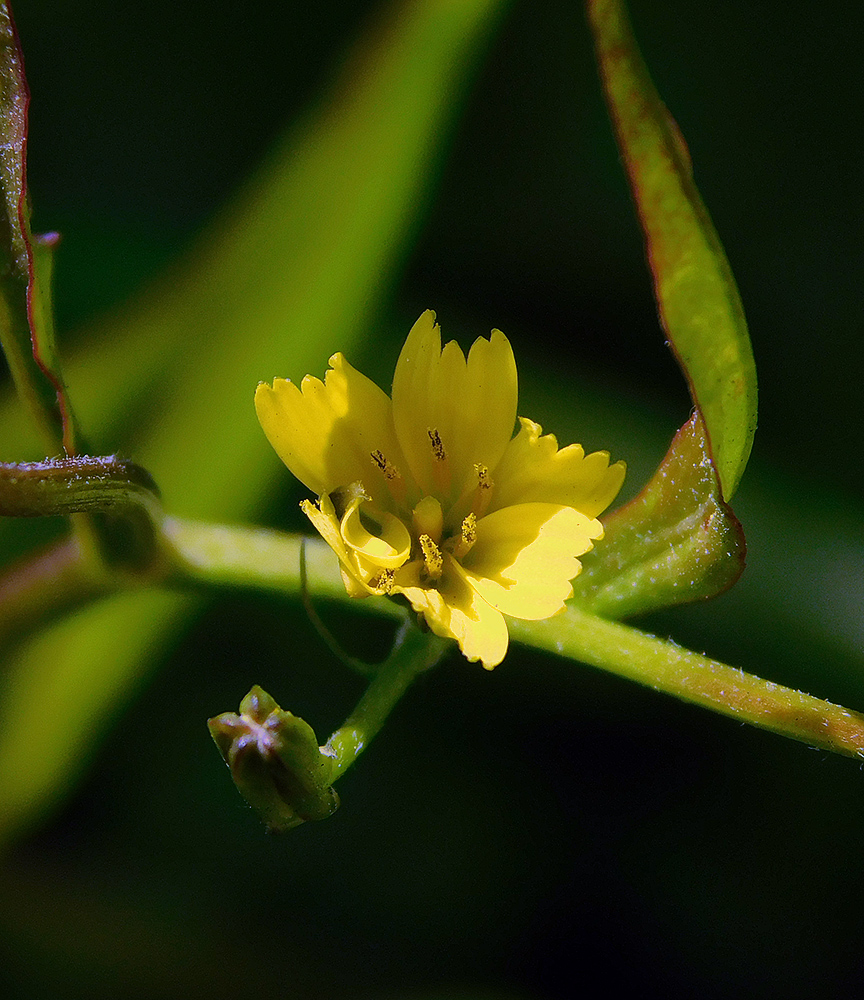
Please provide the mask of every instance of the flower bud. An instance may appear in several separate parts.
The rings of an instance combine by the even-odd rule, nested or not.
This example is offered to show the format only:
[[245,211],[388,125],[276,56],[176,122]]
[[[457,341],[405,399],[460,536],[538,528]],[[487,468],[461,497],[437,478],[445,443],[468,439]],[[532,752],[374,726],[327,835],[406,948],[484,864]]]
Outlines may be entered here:
[[280,708],[273,698],[256,685],[240,703],[239,714],[225,713],[207,721],[210,732],[229,768],[236,787],[266,825],[269,832],[283,832],[307,821],[327,818],[337,809],[340,800],[331,785],[333,757],[319,747],[314,731],[305,721]]

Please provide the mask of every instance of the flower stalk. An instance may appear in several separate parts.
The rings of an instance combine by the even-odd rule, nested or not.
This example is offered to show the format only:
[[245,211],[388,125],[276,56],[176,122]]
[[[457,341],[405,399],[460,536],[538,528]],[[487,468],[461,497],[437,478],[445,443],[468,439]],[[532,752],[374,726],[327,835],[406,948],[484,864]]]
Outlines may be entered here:
[[454,646],[452,642],[416,625],[410,621],[402,627],[388,659],[382,663],[351,715],[331,736],[326,748],[333,756],[333,781],[344,774],[379,731],[396,704],[417,676],[436,665]]
[[241,702],[239,713],[224,713],[207,721],[211,735],[231,772],[235,786],[272,833],[285,832],[305,822],[328,818],[340,805],[333,783],[348,769],[376,735],[395,706],[417,675],[435,665],[451,647],[451,643],[406,621],[390,655],[380,667],[352,714],[323,747],[319,747],[313,729],[302,719],[281,708],[271,696],[255,685]]

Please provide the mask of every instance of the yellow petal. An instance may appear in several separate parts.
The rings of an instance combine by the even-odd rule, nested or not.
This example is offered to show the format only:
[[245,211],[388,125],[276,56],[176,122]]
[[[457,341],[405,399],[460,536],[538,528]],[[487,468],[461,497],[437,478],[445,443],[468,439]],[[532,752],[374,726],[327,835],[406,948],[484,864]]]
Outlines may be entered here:
[[468,470],[468,476],[474,479],[474,464],[481,464],[491,472],[497,467],[513,434],[516,419],[518,390],[516,365],[511,346],[505,335],[498,330],[493,330],[489,340],[478,338],[470,349],[467,361],[456,443],[460,453],[455,457],[460,466]]
[[339,520],[332,502],[326,493],[319,497],[317,506],[309,501],[303,501],[300,506],[318,532],[339,558],[341,574],[348,594],[352,597],[363,597],[380,592],[378,588],[369,584],[380,574],[381,567],[366,559],[354,549],[346,545],[343,539]]
[[611,503],[622,485],[626,468],[622,461],[609,466],[609,452],[601,451],[585,455],[581,445],[571,445],[559,450],[555,435],[542,435],[541,425],[520,416],[521,430],[510,442],[499,465],[493,474],[494,486],[489,508],[495,510],[517,504],[540,502],[574,507],[589,518],[595,518]]
[[307,500],[303,501],[300,506],[318,532],[339,558],[343,573],[348,572],[353,576],[354,567],[349,551],[345,545],[341,536],[340,525],[331,501],[327,495],[323,494],[319,499],[318,506]]
[[354,598],[365,598],[371,595],[374,591],[366,585],[362,584],[354,574],[346,569],[345,565],[340,563],[340,571],[344,586],[349,597]]
[[[515,362],[508,339],[499,331],[493,331],[490,339],[478,338],[471,349],[467,361],[457,343],[451,342],[441,349],[440,330],[431,311],[426,311],[414,325],[399,357],[393,383],[393,413],[398,439],[415,478],[425,493],[435,495],[444,502],[459,496],[468,484],[476,478],[475,465],[480,464],[491,470],[497,465],[513,433],[517,403],[517,379]],[[430,432],[437,432],[446,458],[446,469],[430,444]]]
[[[360,556],[377,567],[387,569],[396,569],[406,562],[410,554],[412,542],[410,533],[401,520],[386,512],[372,512],[360,501],[354,501],[343,518],[341,525],[341,535],[344,542]],[[377,523],[373,525],[374,531],[369,531],[361,518],[361,509],[368,524],[373,517]]]
[[578,557],[592,548],[592,540],[603,536],[600,521],[588,518],[571,507],[542,503],[528,503],[505,508],[480,519],[476,527],[476,543],[462,561],[462,571],[470,584],[486,601],[503,613],[520,619],[537,620],[549,617],[561,611],[565,600],[573,594],[570,582],[581,570]]
[[450,571],[456,562],[447,556],[449,563],[441,590],[418,587],[402,587],[396,588],[406,596],[416,611],[422,613],[431,630],[437,635],[456,639],[464,656],[471,662],[481,661],[485,669],[492,669],[502,661],[507,651],[509,639],[506,623],[501,613],[490,605],[457,573]]
[[378,386],[351,366],[339,353],[330,359],[331,368],[323,381],[306,375],[299,388],[287,379],[276,379],[272,387],[263,382],[258,386],[255,399],[258,418],[271,444],[292,473],[313,492],[319,495],[356,481],[361,481],[369,494],[385,504],[388,493],[385,476],[374,455],[383,455],[394,469],[406,466],[395,436],[390,400]]

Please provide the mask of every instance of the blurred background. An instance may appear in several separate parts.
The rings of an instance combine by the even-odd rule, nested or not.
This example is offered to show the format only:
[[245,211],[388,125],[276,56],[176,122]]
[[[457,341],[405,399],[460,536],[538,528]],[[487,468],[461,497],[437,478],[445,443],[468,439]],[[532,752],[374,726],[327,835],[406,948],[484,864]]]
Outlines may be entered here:
[[[544,999],[629,989],[642,997],[840,996],[861,980],[864,781],[860,765],[750,729],[591,669],[516,648],[493,674],[453,658],[411,689],[372,748],[339,786],[343,807],[330,821],[269,838],[234,790],[204,725],[259,683],[324,737],[343,720],[364,686],[322,647],[297,602],[237,593],[202,604],[115,701],[109,719],[87,739],[82,766],[25,827],[0,876],[0,982],[10,998],[235,996],[247,989],[301,998]],[[736,588],[712,602],[652,616],[639,626],[752,672],[859,709],[864,708],[864,466],[857,458],[862,429],[860,81],[842,11],[798,6],[631,2],[634,26],[652,75],[691,148],[697,182],[725,246],[748,314],[760,379],[760,421],[752,462],[733,505],[748,534],[748,569]],[[685,385],[659,330],[638,228],[604,108],[581,5],[513,0],[490,22],[458,87],[410,233],[350,360],[386,387],[409,324],[428,306],[464,348],[495,325],[509,335],[520,366],[521,410],[560,437],[628,461],[627,497],[643,485],[691,408]],[[321,93],[376,10],[361,0],[316,4],[177,0],[125,6],[101,0],[18,1],[15,8],[32,93],[29,171],[35,229],[61,231],[55,294],[63,347],[72,354],[189,247],[211,218]],[[353,654],[373,659],[387,647],[375,621],[340,609],[324,609]],[[258,506],[257,521],[298,530],[297,492],[286,473]],[[9,554],[58,527],[29,524],[8,537]],[[301,377],[277,358],[255,378]],[[98,427],[91,430],[103,450],[131,446]]]

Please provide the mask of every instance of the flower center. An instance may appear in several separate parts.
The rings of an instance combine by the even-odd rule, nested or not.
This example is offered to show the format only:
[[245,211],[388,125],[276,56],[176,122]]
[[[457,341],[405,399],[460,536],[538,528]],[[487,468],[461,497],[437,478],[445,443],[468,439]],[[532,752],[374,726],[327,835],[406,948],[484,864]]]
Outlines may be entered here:
[[412,509],[405,503],[406,495],[412,488],[395,466],[380,449],[370,453],[371,462],[383,475],[389,496],[371,496],[359,481],[333,492],[329,496],[339,522],[339,532],[345,545],[354,552],[360,575],[381,592],[388,593],[396,583],[396,573],[404,566],[413,562],[424,584],[435,587],[444,574],[448,557],[461,562],[475,544],[478,519],[484,515],[489,505],[493,483],[488,468],[481,463],[474,464],[472,476],[457,501],[444,510],[439,496],[446,497],[452,484],[450,464],[439,431],[430,428],[428,437],[434,459],[435,481],[440,494],[423,496]]

